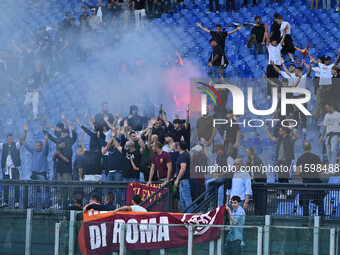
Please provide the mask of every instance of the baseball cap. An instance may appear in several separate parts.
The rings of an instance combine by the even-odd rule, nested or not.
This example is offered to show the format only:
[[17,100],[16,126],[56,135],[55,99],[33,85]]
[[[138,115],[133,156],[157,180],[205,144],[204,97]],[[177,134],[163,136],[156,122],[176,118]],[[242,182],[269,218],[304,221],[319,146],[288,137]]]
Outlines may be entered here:
[[331,57],[330,56],[326,56],[325,59],[326,60],[331,60]]
[[96,9],[94,8],[92,8],[91,11],[96,11]]

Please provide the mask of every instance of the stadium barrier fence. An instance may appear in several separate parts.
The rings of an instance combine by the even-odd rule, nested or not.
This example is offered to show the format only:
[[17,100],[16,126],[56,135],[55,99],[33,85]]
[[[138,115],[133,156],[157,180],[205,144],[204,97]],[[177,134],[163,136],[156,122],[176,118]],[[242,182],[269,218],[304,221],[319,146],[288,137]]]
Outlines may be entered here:
[[[311,254],[315,255],[332,254],[338,254],[340,237],[340,223],[331,227],[324,227],[323,222],[328,219],[317,216],[311,217],[300,217],[305,219],[305,224],[289,224],[288,226],[276,225],[274,218],[283,216],[271,216],[267,215],[261,220],[261,224],[256,225],[257,221],[253,216],[246,216],[246,224],[242,226],[232,226],[228,224],[229,219],[225,219],[225,225],[218,225],[208,226],[222,232],[220,238],[216,240],[199,243],[195,243],[195,236],[193,234],[198,227],[207,227],[207,225],[195,225],[187,226],[189,230],[187,245],[180,247],[175,247],[164,249],[142,251],[143,246],[137,254],[150,254],[154,255],[169,254],[187,254],[204,255],[226,254],[229,249],[228,235],[232,229],[238,228],[243,230],[241,248],[242,254],[255,254],[260,255],[279,254],[283,252],[287,254]],[[80,213],[73,211],[47,211],[28,209],[26,210],[0,210],[0,249],[3,254],[63,254],[76,255],[81,254],[78,242],[78,233],[82,225],[82,221],[78,219]],[[136,251],[126,250],[126,236],[119,241],[120,250],[111,254],[135,254]],[[120,229],[124,234],[129,225],[142,225],[133,223],[127,223]],[[295,221],[295,217],[290,217],[290,222]],[[171,225],[173,230],[178,225]],[[183,231],[183,225],[181,225],[181,231]],[[158,226],[162,224],[154,224]]]
[[[336,184],[320,183],[307,184],[305,183],[252,183],[252,195],[247,210],[247,215],[278,215],[301,216],[329,216],[335,218],[340,218],[340,186]],[[52,210],[61,209],[66,209],[72,202],[74,195],[80,193],[84,194],[84,204],[88,204],[91,194],[98,194],[103,201],[106,193],[110,191],[114,193],[116,206],[124,205],[126,192],[127,183],[123,182],[99,182],[55,181],[8,180],[0,180],[1,204],[7,203],[9,208],[14,208],[17,201],[20,209],[27,209],[25,208]],[[166,191],[146,207],[150,211],[173,211],[173,204],[175,193],[173,187],[173,183],[169,182],[150,197],[146,199],[143,203],[145,203],[153,198],[166,188]],[[206,212],[221,205],[218,203],[217,188],[214,190],[204,192],[195,199],[192,204],[182,211],[187,212],[192,207],[194,212]]]

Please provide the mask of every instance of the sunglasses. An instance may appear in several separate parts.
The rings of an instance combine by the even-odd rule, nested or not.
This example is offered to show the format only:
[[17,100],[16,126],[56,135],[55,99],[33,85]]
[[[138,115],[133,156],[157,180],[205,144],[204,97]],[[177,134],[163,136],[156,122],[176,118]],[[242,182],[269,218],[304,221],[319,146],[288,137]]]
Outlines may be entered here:
[[241,165],[241,163],[234,163],[234,165]]

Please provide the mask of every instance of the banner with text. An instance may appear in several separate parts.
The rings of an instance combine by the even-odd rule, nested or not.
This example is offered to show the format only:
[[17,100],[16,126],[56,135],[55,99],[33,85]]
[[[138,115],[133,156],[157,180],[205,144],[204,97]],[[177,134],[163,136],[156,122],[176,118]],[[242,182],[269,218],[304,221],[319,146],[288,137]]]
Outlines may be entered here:
[[[123,224],[126,223],[125,241],[127,250],[143,250],[160,249],[183,246],[187,246],[189,225],[201,225],[194,228],[194,242],[197,243],[218,239],[220,236],[220,228],[214,228],[213,225],[223,225],[223,220],[226,207],[222,206],[204,214],[189,214],[177,213],[155,212],[112,212],[84,211],[84,222],[78,234],[78,238],[79,246],[83,254],[107,254],[113,251],[119,250],[120,230]],[[170,224],[177,224],[175,226]]]
[[[140,196],[142,201],[143,201],[149,197],[155,192],[159,189],[161,188],[161,184],[151,184],[148,188],[145,184],[137,182],[132,182],[127,185],[126,198],[126,204],[128,205],[132,205],[131,201],[132,197],[132,196],[136,194]],[[166,189],[165,189],[151,199],[143,205],[143,208],[147,206],[162,195],[164,192],[165,194]]]

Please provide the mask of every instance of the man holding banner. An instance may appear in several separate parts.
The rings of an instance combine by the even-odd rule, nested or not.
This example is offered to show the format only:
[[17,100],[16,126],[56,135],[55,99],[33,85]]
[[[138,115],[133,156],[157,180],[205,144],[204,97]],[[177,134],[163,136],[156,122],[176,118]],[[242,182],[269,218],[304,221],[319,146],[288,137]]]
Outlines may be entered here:
[[162,150],[163,146],[163,144],[157,141],[152,144],[153,148],[154,154],[151,165],[149,179],[146,185],[148,187],[149,187],[152,181],[156,168],[157,170],[157,174],[158,180],[163,181],[162,186],[166,184],[166,183],[170,181],[172,170],[172,162],[171,157],[169,153]]
[[147,212],[147,211],[144,207],[140,206],[141,201],[141,197],[138,195],[134,195],[132,198],[132,205],[130,206],[124,206],[116,209],[114,212],[124,211],[141,212]]

